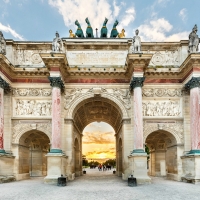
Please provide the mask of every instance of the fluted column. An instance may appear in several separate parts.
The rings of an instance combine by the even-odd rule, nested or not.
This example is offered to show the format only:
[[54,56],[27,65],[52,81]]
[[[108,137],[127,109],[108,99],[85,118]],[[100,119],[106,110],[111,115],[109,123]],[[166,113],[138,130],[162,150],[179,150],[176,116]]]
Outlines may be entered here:
[[50,153],[62,153],[61,146],[61,91],[62,93],[64,89],[64,85],[61,79],[61,77],[49,77],[49,79],[51,83],[50,85],[52,86],[52,141]]
[[134,148],[132,153],[144,153],[143,138],[143,123],[142,104],[142,89],[143,83],[145,79],[144,77],[133,77],[130,85],[130,89],[134,91],[133,100],[133,105],[134,113],[133,111],[134,121],[133,120],[134,127]]
[[191,152],[190,150],[189,154],[200,154],[200,77],[192,77],[192,78],[185,86],[186,89],[190,90],[190,125],[191,143]]
[[10,87],[9,84],[0,77],[0,153],[6,153],[4,149],[4,89],[6,93],[7,92],[10,91]]

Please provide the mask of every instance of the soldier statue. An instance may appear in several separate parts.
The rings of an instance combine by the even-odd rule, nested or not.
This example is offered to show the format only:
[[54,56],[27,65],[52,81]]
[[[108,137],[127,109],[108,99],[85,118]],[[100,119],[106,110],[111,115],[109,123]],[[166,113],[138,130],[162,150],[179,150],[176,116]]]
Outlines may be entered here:
[[141,53],[141,39],[139,35],[138,37],[139,32],[138,28],[135,32],[135,34],[136,34],[133,38],[132,44],[130,48],[129,53]]
[[0,30],[0,54],[4,54],[5,56],[6,52],[6,42],[3,36],[3,34]]
[[200,40],[197,34],[198,28],[197,30],[197,25],[195,25],[193,29],[192,30],[192,31],[189,35],[189,42],[188,51],[189,53],[193,53],[198,52],[198,50],[199,40]]
[[63,44],[61,38],[60,39],[59,34],[57,31],[55,35],[56,35],[56,38],[53,39],[52,46],[52,51],[55,52],[61,52],[63,48]]

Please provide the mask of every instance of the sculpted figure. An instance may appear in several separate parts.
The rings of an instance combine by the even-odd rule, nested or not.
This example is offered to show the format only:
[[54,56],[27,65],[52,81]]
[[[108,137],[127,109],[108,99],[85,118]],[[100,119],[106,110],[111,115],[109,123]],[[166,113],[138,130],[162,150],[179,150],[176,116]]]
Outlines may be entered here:
[[70,28],[69,33],[69,37],[71,38],[75,38],[76,37],[72,30]]
[[90,23],[88,18],[85,19],[85,20],[88,26],[87,25],[86,34],[86,38],[94,38],[93,31],[93,30]]
[[136,35],[133,37],[133,53],[140,53],[141,51],[141,40],[139,36],[138,37],[139,32],[138,28],[135,32]]
[[62,41],[59,36],[59,34],[57,31],[55,35],[56,35],[56,38],[53,39],[52,46],[52,51],[54,52],[58,52],[62,51],[63,47],[63,45]]
[[122,29],[121,33],[118,34],[118,37],[121,38],[125,38],[125,29]]
[[198,47],[200,39],[199,38],[197,34],[198,28],[197,30],[197,25],[195,25],[193,29],[192,30],[192,31],[189,35],[189,47],[188,52],[190,53],[194,53],[198,51]]
[[118,35],[119,34],[116,28],[116,26],[117,26],[119,22],[116,20],[113,26],[113,28],[111,32],[110,38],[116,38]]
[[107,29],[106,25],[108,21],[108,20],[109,19],[105,18],[103,25],[101,29],[101,38],[107,38]]
[[6,42],[3,36],[3,34],[0,30],[0,53],[5,55],[6,53]]
[[78,27],[76,32],[75,35],[80,38],[84,38],[84,35],[81,27],[77,19],[75,22],[75,26],[76,24],[77,26]]

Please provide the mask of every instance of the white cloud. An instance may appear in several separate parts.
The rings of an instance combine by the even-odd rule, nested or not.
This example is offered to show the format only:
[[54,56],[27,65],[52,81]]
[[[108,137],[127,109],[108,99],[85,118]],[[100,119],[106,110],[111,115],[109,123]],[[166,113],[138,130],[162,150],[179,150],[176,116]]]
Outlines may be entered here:
[[138,27],[143,42],[144,41],[152,41],[157,42],[157,41],[161,42],[178,41],[186,39],[188,39],[189,32],[185,31],[186,32],[181,32],[174,34],[170,35],[166,35],[173,29],[173,27],[168,21],[163,18],[161,18],[159,19],[150,21],[148,24],[144,24]]
[[11,1],[9,0],[4,0],[5,3],[9,3]]
[[8,25],[9,26],[6,26],[0,23],[0,30],[11,34],[12,36],[20,40],[24,40],[23,36],[20,35]]
[[184,9],[180,10],[179,15],[182,20],[182,21],[186,22],[187,18],[187,9],[183,8]]
[[114,10],[114,17],[117,17],[119,14],[120,8],[121,7],[116,5],[116,1],[114,0],[113,4]]

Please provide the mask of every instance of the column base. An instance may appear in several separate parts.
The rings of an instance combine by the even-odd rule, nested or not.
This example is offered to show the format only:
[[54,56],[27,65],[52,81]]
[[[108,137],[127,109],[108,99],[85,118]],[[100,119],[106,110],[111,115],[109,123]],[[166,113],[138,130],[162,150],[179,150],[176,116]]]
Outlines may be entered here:
[[133,175],[137,180],[137,184],[151,184],[151,179],[147,174],[147,155],[144,151],[138,150],[137,153],[132,153],[129,157],[129,164],[131,168],[132,174],[129,175]]
[[181,177],[181,180],[185,182],[197,184],[200,184],[200,154],[194,153],[193,149],[193,154],[189,154],[182,156],[181,157],[182,160],[183,174]]
[[49,152],[46,156],[47,156],[47,175],[44,179],[44,183],[49,184],[57,184],[58,178],[59,176],[60,178],[61,174],[64,176],[66,176],[67,157],[67,156],[62,153],[58,153],[56,150],[56,153]]
[[51,149],[49,153],[63,153],[61,149]]
[[4,149],[0,149],[0,154],[6,154],[6,151]]

